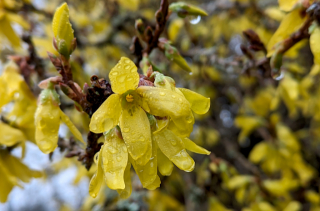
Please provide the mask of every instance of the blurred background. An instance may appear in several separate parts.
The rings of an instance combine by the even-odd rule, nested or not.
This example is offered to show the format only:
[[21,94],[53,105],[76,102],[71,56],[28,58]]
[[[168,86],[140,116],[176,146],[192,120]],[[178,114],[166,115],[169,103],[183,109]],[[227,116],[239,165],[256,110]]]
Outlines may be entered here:
[[[211,98],[211,108],[207,115],[197,115],[191,139],[199,145],[211,151],[209,156],[193,154],[196,164],[194,172],[187,173],[175,168],[171,176],[161,178],[161,187],[154,191],[143,189],[138,177],[132,171],[133,192],[129,199],[119,200],[117,192],[104,187],[96,199],[91,198],[88,193],[89,181],[96,169],[93,165],[89,172],[76,158],[65,158],[63,150],[58,149],[50,156],[43,154],[32,142],[26,142],[25,156],[21,161],[32,170],[44,171],[44,176],[23,184],[22,187],[15,186],[9,195],[7,202],[0,204],[0,211],[59,210],[209,210],[277,211],[320,210],[319,180],[320,142],[320,91],[319,86],[320,66],[314,63],[308,40],[304,39],[295,45],[284,55],[281,74],[271,78],[271,70],[265,50],[254,51],[248,46],[253,45],[242,32],[251,29],[258,36],[262,44],[267,46],[271,38],[287,14],[279,9],[278,0],[203,0],[185,1],[205,10],[209,16],[195,16],[179,17],[176,13],[172,13],[161,36],[171,41],[188,63],[193,73],[186,72],[179,66],[166,58],[157,48],[150,55],[150,59],[156,68],[174,79],[177,87],[184,87]],[[137,61],[137,57],[130,49],[133,37],[138,35],[135,26],[135,21],[140,18],[145,25],[155,27],[155,13],[159,8],[160,0],[68,0],[71,22],[77,42],[77,48],[70,58],[75,80],[82,88],[85,82],[89,83],[92,75],[107,79],[109,72],[122,55]],[[35,51],[39,59],[34,65],[42,70],[46,76],[59,75],[49,60],[46,52],[55,52],[51,42],[53,37],[51,22],[55,9],[64,1],[56,0],[0,0],[0,74],[8,60],[8,56],[29,56],[31,46]],[[62,109],[83,133],[88,133],[89,118],[75,109],[71,100],[61,94]],[[38,74],[29,78],[31,86],[35,87],[44,75]],[[11,155],[20,158],[23,150],[19,147],[10,150]],[[58,134],[62,137],[69,137],[67,126],[62,126]],[[8,113],[11,108],[9,104],[1,109],[2,114]]]

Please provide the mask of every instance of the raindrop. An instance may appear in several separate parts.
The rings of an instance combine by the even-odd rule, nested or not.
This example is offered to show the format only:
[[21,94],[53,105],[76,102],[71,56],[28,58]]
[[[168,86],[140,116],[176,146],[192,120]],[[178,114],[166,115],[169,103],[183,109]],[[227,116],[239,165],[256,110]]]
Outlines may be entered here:
[[123,127],[123,132],[127,133],[128,131],[129,133],[130,129],[125,127],[124,129]]
[[190,23],[196,25],[194,24],[198,24],[200,22],[201,18],[201,17],[199,14],[196,18],[191,20]]
[[160,92],[161,97],[162,96],[165,96],[167,94],[164,92]]

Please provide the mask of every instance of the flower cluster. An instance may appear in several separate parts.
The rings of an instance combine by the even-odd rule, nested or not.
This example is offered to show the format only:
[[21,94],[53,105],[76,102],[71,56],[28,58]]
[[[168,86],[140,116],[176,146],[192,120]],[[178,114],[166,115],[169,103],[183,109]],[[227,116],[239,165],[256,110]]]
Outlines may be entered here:
[[153,190],[160,186],[161,181],[157,173],[157,169],[163,175],[169,176],[173,169],[173,163],[182,170],[189,172],[194,169],[194,161],[189,155],[186,150],[202,154],[210,154],[210,152],[198,146],[188,138],[193,129],[194,119],[192,111],[198,114],[203,114],[207,112],[210,106],[210,99],[189,90],[175,87],[175,83],[173,79],[157,72],[152,73],[149,78],[154,80],[151,86],[146,86],[142,83],[144,76],[139,76],[136,65],[129,59],[123,56],[116,66],[109,72],[109,77],[114,94],[107,99],[93,115],[90,124],[90,131],[97,133],[104,133],[104,143],[96,158],[98,169],[96,173],[91,180],[89,190],[91,197],[96,197],[100,189],[104,178],[108,187],[118,191],[121,197],[125,198],[131,195],[130,169],[132,165],[140,179],[143,187],[148,189]]

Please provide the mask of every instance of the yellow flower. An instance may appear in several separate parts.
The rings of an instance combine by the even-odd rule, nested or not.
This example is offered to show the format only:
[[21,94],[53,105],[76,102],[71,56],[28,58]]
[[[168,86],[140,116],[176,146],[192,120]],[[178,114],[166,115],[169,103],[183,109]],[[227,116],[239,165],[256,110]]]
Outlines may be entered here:
[[138,87],[139,81],[139,75],[137,72],[137,68],[133,62],[128,58],[122,57],[118,64],[111,70],[109,76],[114,94],[109,97],[99,108],[93,115],[90,124],[90,131],[97,133],[101,133],[110,130],[119,124],[126,145],[131,156],[138,164],[143,165],[147,163],[151,156],[151,137],[150,126],[146,112],[159,117],[169,117],[173,121],[169,124],[173,126],[178,134],[185,137],[189,136],[193,128],[194,118],[191,111],[193,107],[198,108],[198,102],[194,102],[195,106],[191,106],[189,102],[183,94],[179,91],[173,91],[165,88],[145,86]]
[[138,164],[128,153],[128,151],[123,139],[118,136],[121,136],[119,127],[114,127],[116,128],[110,130],[105,136],[105,141],[101,149],[97,154],[97,163],[98,167],[97,171],[90,181],[89,192],[91,196],[95,198],[97,195],[103,182],[103,178],[105,179],[107,186],[111,189],[117,190],[121,198],[126,198],[130,196],[132,191],[131,182],[131,172],[130,174],[131,164],[132,164],[136,172],[139,177],[142,184],[145,188],[152,190],[160,186],[160,179],[157,174],[157,148],[155,143],[153,142],[152,155],[149,161],[143,166]]
[[157,173],[158,167],[161,174],[167,176],[171,174],[173,167],[173,163],[179,168],[186,171],[192,171],[194,168],[194,161],[189,155],[186,150],[202,154],[210,154],[210,152],[198,146],[187,138],[192,131],[194,122],[192,111],[199,114],[203,114],[207,112],[210,106],[210,99],[186,89],[176,89],[174,80],[159,73],[155,74],[155,83],[156,87],[146,86],[138,87],[139,81],[139,76],[135,64],[127,58],[122,57],[118,64],[112,69],[109,76],[111,83],[112,89],[115,93],[106,100],[92,116],[90,124],[90,131],[97,133],[106,132],[106,139],[104,144],[101,149],[97,154],[97,160],[98,170],[91,180],[89,190],[91,196],[96,197],[102,184],[104,177],[109,188],[117,190],[121,197],[125,198],[129,196],[131,191],[130,169],[132,164],[144,188],[153,190],[160,186],[161,181]]
[[58,135],[60,120],[66,124],[72,133],[75,137],[77,139],[84,143],[81,133],[78,130],[70,120],[69,117],[64,114],[60,109],[59,105],[60,101],[59,100],[59,96],[53,88],[49,88],[42,91],[40,95],[39,105],[38,106],[35,115],[36,134],[35,135],[36,142],[41,151],[46,154],[54,151],[57,146],[58,139]]
[[29,182],[31,178],[37,178],[42,176],[42,173],[38,171],[31,170],[25,165],[16,157],[12,156],[7,150],[0,150],[0,185],[1,189],[0,194],[0,202],[2,203],[6,202],[8,196],[14,186],[19,186],[21,187],[20,181],[25,183]]

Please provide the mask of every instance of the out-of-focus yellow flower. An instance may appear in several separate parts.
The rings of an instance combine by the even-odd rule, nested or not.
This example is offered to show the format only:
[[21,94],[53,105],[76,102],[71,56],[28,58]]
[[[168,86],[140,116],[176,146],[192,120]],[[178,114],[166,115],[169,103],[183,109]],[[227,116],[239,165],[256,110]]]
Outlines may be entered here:
[[12,156],[7,150],[0,150],[0,185],[1,189],[0,194],[0,202],[2,203],[6,202],[8,196],[14,186],[19,186],[21,187],[20,181],[25,183],[29,182],[31,178],[37,178],[42,176],[42,173],[38,171],[31,170],[25,165],[16,157]]
[[77,139],[84,143],[81,133],[78,130],[70,120],[69,117],[64,114],[60,109],[59,105],[60,103],[59,96],[56,92],[53,87],[49,88],[42,91],[40,95],[39,104],[36,111],[35,116],[36,133],[35,136],[36,142],[41,151],[46,154],[52,152],[57,147],[59,126],[60,124],[60,120],[66,124],[72,133],[75,137]]

